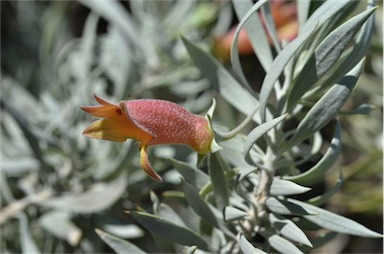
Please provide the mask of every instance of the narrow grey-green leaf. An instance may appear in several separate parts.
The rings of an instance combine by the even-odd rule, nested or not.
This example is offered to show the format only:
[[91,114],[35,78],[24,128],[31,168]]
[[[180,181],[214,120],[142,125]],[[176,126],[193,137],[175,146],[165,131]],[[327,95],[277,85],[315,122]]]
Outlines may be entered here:
[[290,43],[278,54],[268,70],[265,77],[261,88],[260,95],[260,112],[261,118],[264,122],[266,118],[265,112],[266,114],[266,108],[268,99],[270,94],[279,78],[287,65],[292,58],[292,57],[296,55],[301,47],[310,39],[316,29],[312,29],[305,32],[305,33],[301,34],[297,37]]
[[189,182],[195,186],[200,189],[207,184],[210,180],[208,175],[202,171],[194,167],[187,163],[186,163],[172,158],[168,159],[170,160],[172,164],[176,169],[183,177],[185,179]]
[[348,1],[342,0],[344,1],[326,1],[310,16],[305,24],[301,30],[300,28],[300,33],[305,31],[308,30],[312,30],[317,23],[320,27],[321,26],[328,20],[344,9],[353,4],[354,1]]
[[308,202],[309,203],[316,206],[319,206],[327,202],[332,196],[338,192],[343,182],[343,178],[340,170],[340,174],[338,179],[336,183],[331,189],[324,193],[320,195],[310,199]]
[[70,245],[74,246],[78,245],[82,235],[81,229],[74,224],[70,219],[70,213],[66,212],[55,210],[44,214],[39,220],[39,222],[43,228],[55,236],[60,239],[66,240]]
[[90,190],[83,193],[71,193],[58,197],[54,197],[50,199],[43,201],[39,202],[40,205],[53,208],[76,212],[77,213],[91,213],[100,211],[105,209],[109,207],[120,198],[126,189],[127,183],[127,178],[125,173],[118,177],[114,180],[108,183],[95,184]]
[[147,253],[135,245],[121,238],[117,237],[98,229],[95,229],[96,232],[103,241],[109,246],[117,253],[119,254],[128,253],[133,253],[142,254]]
[[296,253],[294,254],[304,253],[300,250],[293,244],[291,242],[280,236],[275,234],[269,237],[268,236],[268,241],[271,246],[272,247],[280,253],[285,254],[289,254]]
[[229,190],[227,182],[225,175],[225,171],[228,171],[225,168],[226,165],[221,156],[220,153],[215,153],[213,154],[209,154],[209,158],[208,169],[212,184],[214,196],[216,203],[217,208],[220,210],[229,205]]
[[330,88],[310,110],[303,119],[298,126],[293,136],[285,147],[281,147],[283,151],[301,142],[312,135],[323,127],[335,117],[350,95],[354,88],[360,74],[364,67],[365,59],[363,59],[360,63],[353,68],[341,81]]
[[361,104],[356,108],[352,110],[348,111],[340,111],[339,114],[342,115],[369,115],[372,110],[376,108],[372,105],[366,104]]
[[266,200],[266,204],[269,209],[270,210],[275,213],[285,215],[309,215],[312,213],[301,206],[283,199],[278,199],[273,197],[270,197]]
[[171,221],[176,224],[181,226],[186,227],[185,223],[184,222],[176,212],[168,205],[164,203],[160,203],[158,207],[158,210],[156,215],[165,219]]
[[190,246],[189,248],[188,246],[187,253],[188,254],[194,254],[197,249],[197,246]]
[[132,42],[139,48],[141,48],[141,45],[135,25],[133,23],[131,18],[125,8],[119,2],[115,1],[111,1],[107,4],[99,1],[94,1],[80,0],[80,3],[88,7],[92,10],[99,14],[108,21],[112,23],[117,25],[124,33],[127,39]]
[[273,15],[272,16],[271,6],[267,4],[268,5],[263,5],[261,8],[261,16],[264,21],[266,30],[268,35],[270,36],[272,43],[277,54],[281,52],[281,48],[280,41],[277,34],[276,27]]
[[[182,37],[183,42],[187,49],[190,56],[205,78],[207,78],[214,89],[226,100],[234,107],[241,112],[246,115],[253,113],[253,111],[258,105],[258,99],[254,97],[243,87],[239,83],[219,62],[210,55],[186,39]],[[260,123],[260,118],[258,114],[255,114],[253,118],[254,122]]]
[[323,157],[311,168],[303,173],[295,176],[286,176],[282,178],[284,179],[294,181],[299,183],[310,184],[316,183],[321,181],[326,173],[336,161],[340,152],[341,148],[341,128],[340,123],[338,120],[335,127],[335,132],[330,145]]
[[312,245],[310,241],[303,231],[294,223],[291,220],[287,219],[279,218],[273,214],[271,214],[273,213],[269,214],[269,219],[271,223],[280,233],[280,234],[286,238],[305,245],[312,247]]
[[[317,237],[312,239],[312,243],[314,248],[318,248],[334,239],[338,234],[337,232],[331,232],[333,231],[324,233]],[[307,251],[310,252],[310,250]]]
[[307,20],[308,19],[311,2],[312,1],[304,0],[297,0],[297,12],[299,27],[299,33],[303,28],[303,27]]
[[[316,231],[324,228],[307,220],[303,217],[295,217],[291,219],[297,226],[303,230],[308,231]],[[312,243],[313,245],[313,242]]]
[[35,253],[37,254],[42,252],[38,249],[38,248],[29,230],[27,217],[24,213],[20,213],[18,216],[19,220],[20,236],[20,241],[22,253]]
[[[371,44],[371,39],[373,31],[374,21],[374,15],[371,15],[362,27],[360,32],[352,46],[352,50],[345,55],[340,58],[340,59],[335,65],[329,73],[328,77],[323,81],[321,85],[334,84],[337,82],[350,70],[366,55]],[[371,9],[374,5],[374,1],[368,1],[367,9]]]
[[230,206],[226,206],[228,207],[225,207],[223,212],[224,216],[224,220],[227,221],[237,220],[240,219],[249,215],[248,213],[242,210],[235,207]]
[[238,175],[236,179],[236,182],[239,183],[252,173],[256,171],[258,169],[255,167],[249,167],[241,169],[240,168]]
[[[102,229],[108,233],[112,234],[119,237],[126,239],[129,238],[131,239],[143,237],[145,234],[144,230],[143,230],[136,224],[124,224],[121,223],[117,224],[104,224],[102,225]],[[105,223],[104,220],[103,223]]]
[[[230,54],[231,62],[233,68],[240,78],[243,84],[251,91],[253,90],[249,85],[247,80],[243,72],[238,52],[238,40],[239,34],[241,29],[245,29],[252,47],[264,70],[268,70],[271,64],[273,59],[271,50],[268,41],[267,37],[264,31],[262,23],[256,12],[263,4],[267,3],[267,0],[258,1],[252,6],[252,1],[237,0],[233,0],[232,2],[235,10],[240,21],[236,28],[231,46]],[[250,20],[250,22],[246,21]]]
[[187,182],[183,180],[183,186],[186,200],[193,210],[203,219],[208,223],[216,227],[219,227],[217,219],[210,208],[208,204],[199,194],[199,193],[198,189]]
[[287,115],[286,114],[281,116],[280,116],[273,119],[267,122],[265,122],[261,124],[251,131],[248,135],[244,145],[244,149],[243,154],[246,155],[248,154],[251,148],[256,141],[263,135],[283,120]]
[[349,45],[361,27],[373,12],[375,9],[373,8],[363,12],[350,19],[346,22],[330,33],[316,49],[314,53],[300,72],[289,94],[287,104],[288,112],[291,111],[298,101],[323,75],[336,63],[343,52]]
[[245,159],[242,153],[243,152],[245,137],[244,135],[238,135],[233,138],[222,142],[220,143],[223,148],[224,148],[220,153],[227,163],[234,165],[242,171],[245,170],[245,171],[250,170],[256,170],[255,166],[248,164]]
[[187,246],[191,246],[196,245],[200,249],[207,251],[209,250],[209,246],[205,240],[195,232],[188,228],[177,225],[169,221],[157,216],[143,212],[129,212],[129,214],[151,233],[163,239],[176,243]]
[[240,239],[240,247],[241,251],[245,254],[265,254],[267,253],[263,251],[254,247],[243,234],[242,236],[241,234]]
[[315,206],[311,205],[307,203],[292,199],[288,199],[288,201],[299,206],[315,215],[305,215],[304,217],[308,220],[324,228],[341,233],[359,236],[364,237],[373,237],[382,238],[383,236],[382,234],[375,232],[356,222],[350,219],[336,214]]
[[[166,34],[174,34],[176,29],[181,29],[179,28],[184,26],[180,24],[180,21],[185,21],[186,17],[193,12],[194,2],[192,1],[175,1],[170,7],[164,18],[160,21],[162,22],[161,27],[168,30]],[[176,32],[179,34],[180,32],[181,31]]]
[[290,195],[302,194],[312,189],[311,188],[305,187],[297,184],[291,181],[274,178],[272,181],[270,188],[270,194],[276,196],[281,195],[285,196]]

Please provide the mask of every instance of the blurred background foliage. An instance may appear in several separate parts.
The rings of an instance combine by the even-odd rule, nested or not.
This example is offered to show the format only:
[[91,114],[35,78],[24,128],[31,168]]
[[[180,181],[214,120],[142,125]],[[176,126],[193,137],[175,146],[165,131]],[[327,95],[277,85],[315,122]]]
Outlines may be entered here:
[[[170,158],[191,163],[197,158],[188,148],[169,146],[152,149],[154,168],[163,175],[165,182],[160,184],[148,178],[139,168],[137,148],[132,142],[117,143],[89,140],[80,134],[91,119],[80,110],[79,105],[92,105],[92,93],[114,101],[137,98],[159,98],[177,102],[193,112],[203,114],[208,109],[214,95],[218,101],[214,120],[229,128],[236,126],[244,117],[221,99],[193,65],[180,39],[182,35],[212,51],[225,65],[228,58],[218,53],[215,42],[237,22],[231,6],[225,1],[113,1],[108,4],[102,1],[85,1],[1,1],[1,169],[0,174],[1,208],[0,216],[1,232],[0,253],[15,252],[75,252],[80,253],[113,252],[96,233],[95,228],[131,241],[148,252],[158,252],[157,242],[124,211],[142,209],[151,211],[154,200],[165,191],[181,190],[180,178]],[[336,167],[343,169],[344,183],[340,190],[327,205],[328,209],[355,219],[373,230],[382,232],[383,219],[382,166],[382,133],[383,37],[382,4],[376,12],[376,26],[365,69],[351,98],[345,106],[346,113],[364,103],[375,106],[368,115],[357,115],[341,118],[343,131],[343,150]],[[323,252],[328,253],[329,248],[336,252],[383,252],[380,241],[349,236],[342,236],[323,247]],[[241,57],[246,76],[259,88],[265,74],[254,56],[245,52]],[[162,196],[162,202],[167,203],[193,228],[195,221],[188,221],[189,206]],[[329,175],[321,188],[329,188],[335,184],[339,174],[336,170]]]

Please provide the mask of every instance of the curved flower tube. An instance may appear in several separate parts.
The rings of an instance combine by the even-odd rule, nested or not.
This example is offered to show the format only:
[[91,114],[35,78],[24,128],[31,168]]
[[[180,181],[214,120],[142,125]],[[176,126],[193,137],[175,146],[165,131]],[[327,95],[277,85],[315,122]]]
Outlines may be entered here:
[[123,142],[128,138],[133,139],[139,142],[140,156],[140,166],[150,177],[157,181],[162,181],[162,179],[153,169],[148,159],[147,148],[154,145],[167,144],[180,144],[187,145],[199,154],[206,154],[210,152],[212,140],[214,136],[209,124],[208,120],[201,116],[193,114],[188,111],[179,105],[168,101],[153,99],[144,99],[125,101],[113,104],[100,98],[95,95],[95,100],[101,105],[95,106],[82,106],[81,109],[94,116],[103,118],[94,122],[83,131],[83,135],[93,138],[119,142]]

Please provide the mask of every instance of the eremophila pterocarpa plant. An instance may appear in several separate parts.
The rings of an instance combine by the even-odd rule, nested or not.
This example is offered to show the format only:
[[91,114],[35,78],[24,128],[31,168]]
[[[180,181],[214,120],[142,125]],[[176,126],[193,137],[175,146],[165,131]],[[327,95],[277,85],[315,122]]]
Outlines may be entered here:
[[[41,22],[44,26],[39,54],[42,65],[38,85],[30,83],[22,71],[10,72],[16,65],[29,71],[26,59],[1,70],[15,76],[2,79],[2,149],[1,194],[3,199],[0,220],[2,228],[1,252],[170,253],[285,253],[330,252],[373,252],[377,240],[382,249],[381,211],[382,196],[376,193],[381,172],[377,171],[379,145],[374,142],[378,135],[355,124],[363,119],[376,129],[375,108],[363,103],[382,105],[373,84],[379,79],[377,61],[382,44],[375,36],[377,12],[381,9],[371,1],[298,1],[294,2],[233,0],[229,1],[133,1],[127,2],[79,1],[86,11],[84,28],[71,36],[81,38],[69,40],[70,35],[60,21],[75,7],[67,2],[55,2],[40,16],[45,21],[59,17],[55,22]],[[369,239],[371,244],[353,245],[362,239]],[[364,155],[357,159],[353,157],[359,149]],[[19,19],[28,19],[28,15],[18,15]],[[53,34],[65,30],[60,37]],[[90,101],[94,94],[97,104]],[[18,11],[25,9],[20,2]]]

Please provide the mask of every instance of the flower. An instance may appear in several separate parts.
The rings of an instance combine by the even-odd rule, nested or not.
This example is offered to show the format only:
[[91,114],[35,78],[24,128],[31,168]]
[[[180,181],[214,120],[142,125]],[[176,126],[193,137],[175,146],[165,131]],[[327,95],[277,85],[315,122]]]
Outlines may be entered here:
[[163,180],[153,169],[148,159],[147,148],[154,145],[167,144],[182,144],[187,145],[199,154],[203,155],[210,152],[213,134],[208,120],[201,116],[193,114],[188,111],[179,105],[168,101],[155,99],[142,99],[126,101],[121,101],[115,105],[100,98],[95,95],[94,98],[101,105],[95,106],[82,106],[81,109],[94,116],[104,118],[94,122],[83,131],[83,135],[93,138],[119,142],[123,142],[128,138],[133,139],[139,142],[140,156],[140,166],[152,179],[159,181]]

